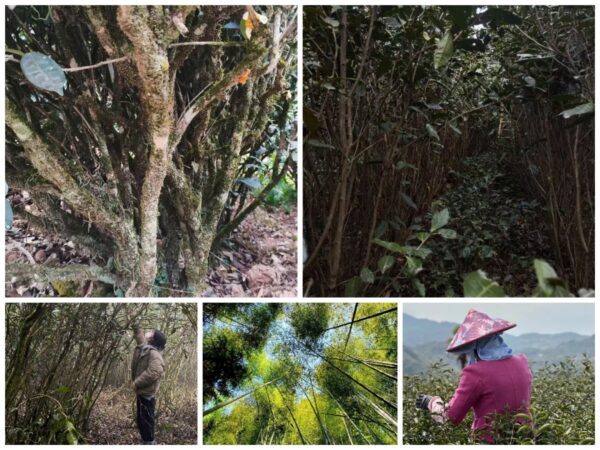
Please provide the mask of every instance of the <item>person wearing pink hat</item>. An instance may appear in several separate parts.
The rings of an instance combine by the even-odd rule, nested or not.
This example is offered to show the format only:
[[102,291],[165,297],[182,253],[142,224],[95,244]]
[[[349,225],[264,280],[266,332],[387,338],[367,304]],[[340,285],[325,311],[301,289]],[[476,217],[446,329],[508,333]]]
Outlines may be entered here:
[[[438,396],[420,394],[416,400],[416,407],[431,411],[432,419],[440,423],[450,422],[457,426],[465,417],[472,408],[474,415],[472,430],[492,430],[494,414],[521,413],[529,414],[532,380],[532,374],[525,355],[513,355],[512,350],[503,340],[501,333],[517,325],[501,319],[494,319],[484,313],[471,309],[449,344],[447,352],[467,355],[468,365],[463,369],[459,385],[452,398],[447,404]],[[484,434],[483,439],[493,443],[492,438]]]

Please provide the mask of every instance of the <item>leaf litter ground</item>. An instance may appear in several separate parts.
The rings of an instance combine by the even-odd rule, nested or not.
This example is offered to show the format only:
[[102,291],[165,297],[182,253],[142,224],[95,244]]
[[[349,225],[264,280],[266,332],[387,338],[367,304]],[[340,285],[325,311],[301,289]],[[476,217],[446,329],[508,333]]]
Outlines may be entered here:
[[[297,284],[297,247],[296,210],[287,211],[257,208],[234,232],[216,259],[216,265],[210,269],[207,278],[208,289],[202,294],[206,297],[295,297]],[[107,262],[96,260],[89,251],[58,235],[40,231],[30,227],[27,221],[16,217],[11,229],[5,232],[5,260],[7,264],[16,263],[39,264],[50,266],[62,266],[70,264],[96,264],[103,267]],[[114,296],[112,286],[89,281],[77,282],[38,282],[24,283],[5,281],[5,293],[7,297],[83,297]],[[30,203],[27,194],[11,191],[8,197],[13,206]],[[175,296],[180,295],[173,291]]]
[[[135,398],[133,394],[127,392],[123,389],[105,389],[101,393],[91,415],[90,420],[89,430],[85,437],[88,444],[97,445],[134,445],[140,443],[140,438],[135,422]],[[155,438],[158,445],[192,445],[197,444],[197,404],[192,401],[182,405],[178,405],[173,412],[160,407],[158,402]],[[157,398],[160,402],[160,393]]]
[[280,209],[273,211],[257,208],[240,226],[234,233],[227,246],[218,258],[220,263],[210,271],[208,279],[211,287],[203,296],[228,297],[295,297],[297,285],[297,246],[296,209],[288,212]]

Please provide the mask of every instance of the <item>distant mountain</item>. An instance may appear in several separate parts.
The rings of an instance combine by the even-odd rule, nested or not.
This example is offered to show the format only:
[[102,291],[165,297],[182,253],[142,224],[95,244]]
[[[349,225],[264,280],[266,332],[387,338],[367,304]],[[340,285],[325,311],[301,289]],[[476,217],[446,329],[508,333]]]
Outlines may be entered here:
[[438,322],[426,319],[416,318],[408,314],[403,314],[403,335],[404,345],[412,347],[413,346],[426,343],[446,340],[452,337],[452,331],[459,324],[448,322]]
[[[404,313],[403,318],[403,336],[404,344],[403,369],[404,375],[412,375],[427,371],[433,363],[441,361],[459,370],[459,366],[456,355],[449,354],[445,351],[453,330],[458,324],[447,322],[437,322],[425,319],[419,319]],[[585,352],[593,361],[594,357],[595,338],[571,332],[553,334],[529,333],[518,336],[507,333],[503,334],[504,339],[513,350],[514,354],[526,354],[534,370],[548,363],[552,363],[560,361],[567,357],[580,359]]]

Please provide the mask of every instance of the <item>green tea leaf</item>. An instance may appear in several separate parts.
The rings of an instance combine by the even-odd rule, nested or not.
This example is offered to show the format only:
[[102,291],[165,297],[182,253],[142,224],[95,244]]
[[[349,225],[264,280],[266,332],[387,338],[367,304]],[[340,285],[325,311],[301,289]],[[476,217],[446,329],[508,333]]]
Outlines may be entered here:
[[408,274],[414,276],[418,274],[422,269],[422,264],[423,264],[422,260],[416,257],[407,256],[406,259],[406,270]]
[[404,247],[399,244],[378,239],[373,239],[372,242],[390,251],[398,253],[404,253]]
[[261,183],[259,179],[255,177],[251,177],[253,178],[246,178],[238,179],[237,182],[240,183],[244,184],[250,188],[254,190],[254,189],[258,189],[261,187]]
[[464,297],[504,297],[505,293],[501,286],[494,281],[490,280],[484,272],[480,270],[473,272],[466,275],[463,283]]
[[422,282],[418,279],[413,277],[411,281],[413,286],[417,291],[421,297],[425,297],[426,296],[426,292],[425,287]]
[[589,102],[561,112],[559,115],[561,115],[566,119],[575,116],[594,113],[595,108],[593,102]]
[[392,267],[394,266],[395,260],[391,255],[386,255],[382,257],[381,257],[378,262],[378,267],[382,274],[384,273]]
[[361,270],[360,275],[361,280],[365,283],[369,284],[374,282],[375,281],[375,277],[373,273],[369,268],[365,267],[364,266]]
[[446,225],[449,221],[449,210],[446,208],[441,211],[434,212],[431,225],[430,232],[434,232],[440,229]]
[[413,165],[403,161],[399,161],[395,166],[397,170],[401,170],[405,168],[414,169],[412,170],[417,170],[417,167]]
[[407,195],[401,192],[400,195],[405,204],[406,204],[413,209],[418,209],[417,206],[411,198]]
[[459,135],[463,135],[462,134],[461,130],[454,125],[450,124],[447,125],[457,134]]
[[438,141],[440,141],[440,138],[437,132],[433,126],[428,123],[424,126],[426,127],[427,134]]
[[338,28],[339,26],[339,21],[331,17],[326,17],[322,19],[329,25],[334,28]]
[[550,264],[543,260],[535,259],[534,262],[534,270],[538,281],[538,285],[534,293],[535,297],[571,297],[573,296],[568,289],[565,281],[560,278]]
[[452,33],[448,29],[442,39],[440,39],[434,52],[434,68],[437,70],[446,65],[452,57],[454,50]]
[[450,229],[446,228],[442,228],[437,231],[437,233],[446,239],[455,239],[457,238],[457,234],[455,230]]

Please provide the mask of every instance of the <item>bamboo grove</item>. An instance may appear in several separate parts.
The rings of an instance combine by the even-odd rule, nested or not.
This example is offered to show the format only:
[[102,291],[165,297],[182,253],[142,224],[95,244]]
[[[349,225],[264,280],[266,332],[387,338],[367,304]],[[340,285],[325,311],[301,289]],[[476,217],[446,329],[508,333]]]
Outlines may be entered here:
[[[169,368],[162,382],[157,414],[167,414],[187,406],[192,422],[197,406],[197,306],[190,304],[153,304],[107,303],[33,304],[6,304],[6,407],[5,411],[7,444],[60,444],[89,443],[87,437],[92,415],[99,406],[98,397],[105,391],[130,393],[124,397],[125,406],[134,400],[134,394],[131,390],[131,357],[136,344],[133,338],[133,325],[137,324],[144,329],[160,328],[167,335],[167,346],[163,355]],[[123,437],[116,436],[115,444],[132,444]],[[131,423],[132,415],[125,425]]]
[[397,444],[397,305],[380,303],[332,304],[220,304],[203,305],[203,443],[208,444]]
[[[548,258],[561,278],[566,279],[572,292],[594,285],[594,7],[554,7],[398,6],[312,6],[304,8],[303,70],[304,74],[304,225],[307,254],[304,269],[306,296],[462,296],[461,277],[479,269],[494,272],[497,280],[512,274],[501,273],[495,252],[507,254],[503,261],[510,261],[514,236],[520,232],[518,213],[504,231],[499,217],[483,221],[452,221],[470,207],[480,207],[466,196],[442,197],[457,184],[457,176],[468,159],[483,155],[500,164],[504,174],[490,174],[481,186],[469,185],[469,175],[463,180],[485,204],[497,184],[508,179],[540,215],[533,223],[545,241],[529,254],[526,270],[532,273],[532,258]],[[452,231],[428,235],[435,213],[443,213]],[[430,252],[438,251],[440,264],[428,263]],[[490,241],[502,232],[504,236],[490,252]],[[514,290],[513,295],[530,295],[529,287]],[[459,254],[466,245],[475,249],[468,254]],[[454,241],[459,251],[445,253]],[[452,284],[439,277],[453,277]]]

